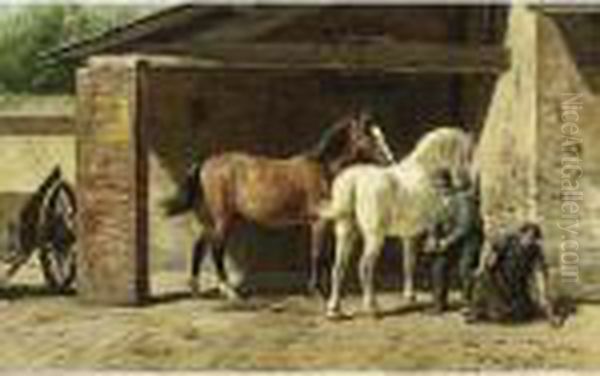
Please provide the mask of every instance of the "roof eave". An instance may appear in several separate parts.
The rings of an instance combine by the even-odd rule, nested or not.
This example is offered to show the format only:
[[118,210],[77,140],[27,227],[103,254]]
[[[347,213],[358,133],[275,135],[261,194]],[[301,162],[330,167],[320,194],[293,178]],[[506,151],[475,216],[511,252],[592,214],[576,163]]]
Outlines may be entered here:
[[186,21],[190,21],[197,18],[210,17],[221,15],[225,16],[232,13],[232,8],[228,6],[205,6],[189,4],[183,4],[164,9],[107,30],[95,35],[45,51],[41,52],[39,56],[42,60],[50,62],[80,61],[94,54],[101,53],[109,53],[120,47],[148,37],[170,25],[178,25]]

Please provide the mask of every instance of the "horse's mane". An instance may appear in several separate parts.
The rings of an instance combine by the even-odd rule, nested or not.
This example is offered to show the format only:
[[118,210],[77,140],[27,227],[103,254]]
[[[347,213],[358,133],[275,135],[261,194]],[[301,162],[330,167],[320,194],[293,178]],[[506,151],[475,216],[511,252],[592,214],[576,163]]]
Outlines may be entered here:
[[339,154],[345,145],[346,139],[344,134],[351,121],[351,116],[349,115],[340,119],[326,130],[321,136],[317,144],[307,151],[304,155],[322,162],[333,158]]
[[[417,163],[423,167],[427,173],[431,173],[435,169],[443,167],[453,169],[457,167],[468,167],[472,142],[471,136],[462,129],[455,127],[440,127],[424,135],[419,141],[411,153],[407,156],[403,162],[409,164]],[[458,162],[460,166],[455,165]]]
[[409,206],[402,217],[401,226],[407,234],[415,234],[422,230],[441,213],[442,204],[429,179],[435,171],[441,168],[449,168],[454,181],[460,172],[468,170],[470,162],[471,136],[460,128],[450,127],[439,127],[425,134],[418,142],[410,154],[399,163],[393,167],[399,174],[401,184],[398,186],[409,187],[407,191],[418,192],[417,194],[410,194],[411,199],[405,204]]

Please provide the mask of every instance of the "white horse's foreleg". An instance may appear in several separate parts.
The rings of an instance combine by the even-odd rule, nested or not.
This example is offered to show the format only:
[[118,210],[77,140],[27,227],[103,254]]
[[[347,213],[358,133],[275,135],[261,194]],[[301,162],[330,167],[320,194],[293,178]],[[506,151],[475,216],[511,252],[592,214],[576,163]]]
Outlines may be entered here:
[[378,307],[375,292],[375,288],[374,273],[384,239],[377,235],[366,235],[364,241],[364,250],[360,261],[359,272],[363,294],[363,306],[366,313],[375,316],[378,312]]
[[414,284],[414,278],[416,266],[416,250],[414,246],[414,243],[411,239],[405,238],[403,240],[403,266],[404,270],[403,277],[404,281],[403,290],[403,295],[405,299],[413,303],[416,299]]
[[356,230],[352,224],[344,221],[345,222],[338,222],[335,227],[336,238],[335,255],[335,262],[332,270],[331,279],[331,288],[330,297],[327,306],[327,316],[333,318],[337,317],[341,315],[341,292],[343,285],[343,281],[348,265],[356,236]]

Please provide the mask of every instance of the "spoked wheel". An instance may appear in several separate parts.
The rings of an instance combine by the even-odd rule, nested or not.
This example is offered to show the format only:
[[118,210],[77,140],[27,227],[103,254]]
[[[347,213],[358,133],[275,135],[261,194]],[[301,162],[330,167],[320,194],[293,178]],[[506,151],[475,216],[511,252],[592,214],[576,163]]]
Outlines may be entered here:
[[55,249],[50,247],[42,250],[39,254],[39,259],[46,284],[52,290],[60,293],[67,292],[70,288],[74,281],[76,276],[76,265],[75,252],[71,249]]
[[46,242],[39,252],[39,259],[46,284],[53,290],[57,292],[65,292],[69,290],[75,279],[76,275],[76,247],[75,224],[76,207],[75,194],[72,188],[66,182],[61,182],[52,193],[50,199],[46,208],[44,217],[46,222],[44,226],[46,234],[45,238]]

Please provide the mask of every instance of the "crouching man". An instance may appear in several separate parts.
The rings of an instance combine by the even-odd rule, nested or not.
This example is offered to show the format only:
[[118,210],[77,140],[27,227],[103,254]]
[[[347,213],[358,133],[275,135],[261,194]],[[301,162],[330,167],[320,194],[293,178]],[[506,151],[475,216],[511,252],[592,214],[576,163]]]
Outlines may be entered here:
[[560,326],[564,320],[555,313],[554,308],[548,294],[547,270],[542,247],[542,234],[539,225],[532,223],[525,223],[517,231],[511,232],[488,244],[482,255],[476,275],[472,298],[465,313],[465,320],[470,323],[484,320],[510,322],[520,322],[529,320],[542,315],[546,317],[553,326]]
[[431,272],[434,301],[434,306],[430,313],[437,314],[444,312],[447,308],[447,302],[451,271],[457,262],[458,263],[460,275],[463,299],[468,302],[471,298],[474,278],[473,273],[477,267],[482,239],[482,231],[477,202],[477,193],[465,176],[453,185],[451,173],[447,170],[443,169],[436,172],[433,177],[434,186],[442,201],[443,208],[428,232],[425,247],[425,251],[432,261]]

